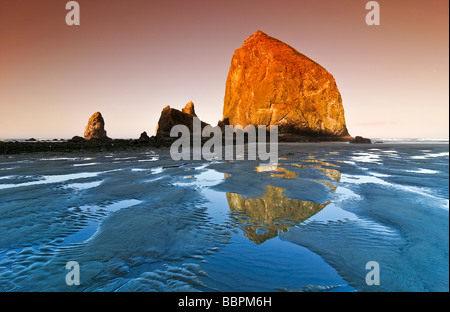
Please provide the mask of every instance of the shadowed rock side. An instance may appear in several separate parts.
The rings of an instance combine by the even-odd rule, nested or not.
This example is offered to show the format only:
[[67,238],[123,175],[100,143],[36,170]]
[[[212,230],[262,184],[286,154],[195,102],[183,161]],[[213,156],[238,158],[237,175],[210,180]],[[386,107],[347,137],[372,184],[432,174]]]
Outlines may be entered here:
[[93,140],[91,139],[100,140],[108,140],[107,133],[104,128],[105,124],[104,120],[100,112],[96,112],[91,116],[85,129],[84,138],[87,140]]
[[150,138],[147,133],[145,130],[143,133],[142,132],[139,138],[140,141],[146,141],[150,140]]
[[[170,137],[170,132],[173,126],[178,125],[184,125],[188,127],[192,135],[193,131],[193,118],[198,116],[195,115],[194,105],[191,101],[181,111],[170,107],[171,106],[166,106],[161,113],[156,130],[156,137]],[[201,122],[201,128],[203,128],[209,124]]]
[[228,193],[226,194],[230,210],[244,212],[249,219],[247,221],[250,225],[244,227],[246,236],[256,244],[260,244],[267,240],[277,236],[279,230],[286,231],[291,225],[284,223],[283,219],[294,220],[300,222],[304,221],[324,208],[328,204],[323,204],[287,198],[283,195],[284,191],[282,188],[268,186],[266,194],[263,197],[255,199],[246,199],[241,195],[234,193]]
[[347,130],[341,96],[333,76],[321,66],[288,45],[259,31],[245,41],[242,47],[236,50],[232,58],[226,85],[223,113],[223,124],[240,125],[244,127],[248,125],[278,125],[280,136],[287,133],[308,136],[317,136],[351,138]]

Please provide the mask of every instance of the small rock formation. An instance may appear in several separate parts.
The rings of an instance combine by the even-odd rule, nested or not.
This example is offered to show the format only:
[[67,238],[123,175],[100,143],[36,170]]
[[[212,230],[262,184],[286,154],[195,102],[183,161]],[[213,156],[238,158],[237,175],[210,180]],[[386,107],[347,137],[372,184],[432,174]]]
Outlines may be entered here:
[[245,41],[241,48],[237,49],[233,55],[227,79],[225,92],[222,124],[239,125],[243,126],[278,125],[279,133],[290,133],[308,136],[350,137],[346,125],[342,103],[342,99],[333,76],[326,69],[288,45],[259,31]]
[[[156,130],[156,137],[170,137],[170,132],[173,126],[178,125],[183,125],[187,126],[192,134],[193,132],[193,118],[196,117],[193,103],[189,102],[181,111],[170,107],[171,106],[166,106],[161,113]],[[203,128],[209,124],[201,122],[201,128]]]
[[91,139],[100,140],[109,140],[108,136],[107,138],[107,133],[104,128],[105,124],[104,120],[100,112],[96,112],[91,116],[89,120],[85,130],[84,137],[87,140],[93,140]]
[[78,136],[74,136],[73,138],[69,140],[69,142],[78,143],[82,143],[86,141],[83,137]]
[[141,133],[139,140],[142,141],[146,141],[150,140],[150,138],[145,130],[143,133]]
[[190,115],[197,116],[195,112],[194,105],[194,104],[191,100],[190,102],[186,104],[186,106],[182,109],[182,113],[184,113]]
[[357,144],[370,144],[372,143],[371,139],[365,138],[360,136],[356,136],[354,139],[350,140],[350,143]]

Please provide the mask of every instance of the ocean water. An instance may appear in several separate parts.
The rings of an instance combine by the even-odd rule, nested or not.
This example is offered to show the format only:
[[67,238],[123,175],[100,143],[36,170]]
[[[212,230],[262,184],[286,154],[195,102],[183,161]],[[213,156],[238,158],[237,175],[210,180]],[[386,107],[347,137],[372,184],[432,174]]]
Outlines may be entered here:
[[[401,144],[397,142],[371,145],[352,145],[343,143],[313,144],[279,143],[279,163],[277,167],[262,170],[259,161],[173,161],[167,150],[156,150],[143,153],[113,153],[54,156],[30,155],[0,156],[0,291],[343,291],[449,291],[449,143],[429,143]],[[80,285],[67,286],[66,281],[66,264],[75,260],[80,266]],[[366,263],[376,260],[380,270],[379,285],[368,285]]]

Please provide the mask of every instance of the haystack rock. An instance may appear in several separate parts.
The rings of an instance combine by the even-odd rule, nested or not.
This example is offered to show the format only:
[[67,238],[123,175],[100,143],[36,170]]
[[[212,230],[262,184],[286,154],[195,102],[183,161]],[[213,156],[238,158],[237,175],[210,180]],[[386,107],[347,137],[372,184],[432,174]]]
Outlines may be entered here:
[[99,140],[108,140],[107,133],[104,128],[105,124],[104,120],[100,112],[95,112],[90,118],[87,125],[85,130],[84,137],[86,140],[90,140],[94,139]]
[[264,125],[269,126],[278,125],[279,133],[289,133],[308,136],[349,137],[345,121],[341,95],[332,75],[320,65],[286,44],[261,32],[257,31],[245,41],[241,48],[237,49],[233,56],[226,84],[222,124],[239,125],[244,127],[248,125]]
[[[183,125],[187,126],[192,134],[193,132],[193,118],[197,116],[194,109],[194,104],[190,101],[181,111],[170,107],[171,106],[166,106],[161,113],[156,130],[156,137],[169,137],[172,127],[176,125]],[[201,122],[201,128],[203,128],[209,124]]]

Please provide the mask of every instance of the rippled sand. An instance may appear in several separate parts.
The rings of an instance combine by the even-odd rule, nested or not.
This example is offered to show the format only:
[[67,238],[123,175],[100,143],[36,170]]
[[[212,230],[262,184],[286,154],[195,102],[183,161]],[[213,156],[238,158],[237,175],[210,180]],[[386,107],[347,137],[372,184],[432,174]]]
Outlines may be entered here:
[[[361,146],[342,143],[320,144],[282,143],[279,147],[279,165],[275,168],[261,167],[259,161],[173,161],[166,150],[157,150],[144,153],[128,153],[57,156],[0,156],[0,290],[7,291],[356,291],[448,291],[448,206],[448,144],[388,144]],[[67,286],[65,263],[76,260],[81,266],[81,286]],[[380,265],[382,283],[378,286],[368,286],[365,281],[367,261],[377,261]]]

